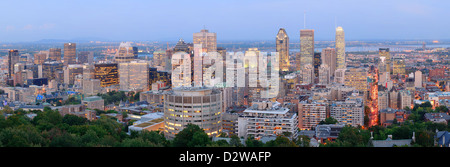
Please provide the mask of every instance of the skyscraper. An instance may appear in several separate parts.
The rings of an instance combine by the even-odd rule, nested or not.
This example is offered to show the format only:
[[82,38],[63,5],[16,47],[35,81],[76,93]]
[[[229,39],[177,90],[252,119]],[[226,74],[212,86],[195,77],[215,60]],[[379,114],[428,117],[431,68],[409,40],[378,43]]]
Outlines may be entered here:
[[110,87],[108,86],[119,84],[118,64],[116,63],[102,63],[100,64],[95,64],[94,73],[94,77],[95,79],[99,79],[101,83],[101,87]]
[[422,86],[422,72],[418,70],[418,72],[417,70],[414,74],[415,81],[414,82],[415,87],[421,88]]
[[348,68],[345,72],[344,79],[345,77],[345,86],[349,86],[355,88],[356,90],[364,92],[368,90],[368,80],[367,82],[368,73],[366,69],[362,68]]
[[64,46],[64,65],[67,66],[69,64],[76,64],[76,44],[74,43],[65,43]]
[[345,54],[345,35],[344,31],[342,27],[337,27],[336,30],[336,35],[335,39],[336,45],[336,68],[339,69],[344,69],[346,68],[345,59],[346,61]]
[[120,63],[119,66],[119,74],[120,86],[120,90],[127,91],[148,91],[149,89],[149,66],[148,62],[144,61],[130,61],[132,62],[124,63]]
[[51,48],[49,49],[48,58],[55,61],[61,62],[61,49],[59,48]]
[[302,69],[305,65],[309,64],[313,65],[314,49],[314,30],[300,30],[300,66]]
[[[43,78],[47,78],[49,82],[50,81],[56,79],[56,80],[60,80],[62,78],[57,75],[59,75],[59,73],[63,73],[63,65],[61,62],[55,61],[47,61],[42,64],[42,72]],[[61,77],[63,78],[65,77]]]
[[213,52],[217,51],[217,40],[216,33],[209,32],[208,30],[204,29],[203,28],[200,32],[194,33],[193,34],[193,44],[201,44],[203,52]]
[[93,52],[91,51],[80,51],[78,55],[78,63],[80,64],[89,63],[87,64],[92,64],[94,62],[93,59],[94,61],[93,56]]
[[393,61],[393,75],[406,75],[405,62],[403,57],[397,57],[399,58],[394,58]]
[[319,68],[319,74],[318,79],[319,77],[318,82],[320,84],[328,84],[332,81],[330,81],[330,77],[331,75],[329,66],[326,64],[322,64]]
[[117,52],[115,56],[115,61],[118,62],[129,62],[135,59],[137,59],[138,55],[138,51],[137,47],[133,47],[131,44],[131,42],[121,42],[121,43]]
[[19,62],[19,58],[20,58],[18,50],[10,50],[8,56],[8,77],[11,78],[13,77],[15,72],[14,69],[14,65]]
[[[321,53],[319,52],[315,52],[314,55],[313,63],[314,69],[314,77],[316,77],[320,76],[319,75],[319,68],[322,63],[321,58]],[[313,77],[313,82],[314,80],[314,79]]]
[[47,58],[48,54],[48,52],[46,51],[40,51],[39,53],[35,53],[34,56],[34,64],[43,64]]
[[391,69],[390,64],[391,66],[391,61],[390,57],[389,48],[379,48],[379,56],[381,60],[384,60],[385,65],[385,69],[380,69],[379,68],[380,72],[385,72],[390,73]]
[[313,64],[314,54],[314,30],[300,30],[300,65],[299,67],[301,71],[302,78],[301,83],[305,84],[309,84],[313,82],[314,82],[314,68]]
[[322,49],[321,57],[322,61],[322,64],[326,64],[330,69],[330,75],[334,76],[336,68],[337,61],[336,53],[336,49],[334,48],[324,48],[326,49]]
[[279,56],[279,67],[280,71],[289,71],[289,38],[284,28],[280,28],[276,37],[276,52],[278,52]]

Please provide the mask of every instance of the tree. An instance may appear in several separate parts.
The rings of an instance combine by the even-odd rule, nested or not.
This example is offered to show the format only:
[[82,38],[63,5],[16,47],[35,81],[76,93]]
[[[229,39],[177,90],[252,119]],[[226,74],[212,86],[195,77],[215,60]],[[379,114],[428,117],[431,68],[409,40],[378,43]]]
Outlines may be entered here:
[[278,137],[274,140],[269,141],[264,145],[267,147],[297,147],[297,146],[293,141],[289,140],[289,138],[282,136],[276,136]]
[[449,112],[449,109],[445,106],[441,105],[441,106],[436,107],[435,112]]
[[[188,124],[184,129],[177,134],[176,134],[174,139],[173,142],[173,146],[176,147],[185,147],[202,146],[206,146],[206,144],[208,144],[209,138],[206,141],[205,134],[207,138],[207,136],[203,129],[201,129],[198,125],[192,124]],[[193,141],[194,139],[194,133],[195,135],[195,141]],[[206,142],[206,143],[202,143],[202,142]]]
[[326,118],[325,120],[323,120],[319,123],[320,125],[325,124],[334,124],[338,123],[338,121],[332,117],[330,117]]
[[426,147],[432,147],[434,144],[434,134],[432,132],[425,130],[421,130],[417,131],[415,136],[416,140],[416,143],[421,146]]
[[88,121],[86,120],[88,119],[74,115],[68,114],[64,116],[62,120],[62,123],[65,123],[72,126],[73,125],[83,125]]
[[347,127],[342,128],[337,139],[340,142],[341,146],[348,147],[361,147],[366,146],[367,142],[368,143],[370,136],[370,132],[357,128],[349,126],[345,126]]
[[82,146],[81,143],[81,138],[77,135],[65,132],[60,132],[62,133],[53,137],[50,143],[50,147],[78,147]]
[[299,135],[295,141],[296,145],[300,146],[301,147],[309,147],[310,145],[310,138],[308,136],[304,135]]
[[159,146],[168,146],[169,144],[165,137],[163,133],[159,131],[144,131],[146,130],[139,132],[138,135],[140,137],[145,141],[151,142]]
[[204,147],[209,144],[211,143],[211,141],[208,136],[204,131],[197,131],[193,134],[192,139],[192,140],[187,143],[187,147]]
[[47,142],[32,125],[23,125],[21,126],[11,127],[4,129],[0,132],[0,144],[1,142],[4,147],[35,147],[46,146]]
[[393,128],[393,130],[392,135],[393,139],[410,139],[412,136],[412,132],[410,128],[410,127],[403,125],[402,126]]
[[265,145],[260,141],[253,138],[255,137],[251,136],[248,136],[245,142],[247,148],[248,147],[262,147]]
[[230,146],[235,147],[241,147],[243,146],[240,139],[237,135],[232,135],[230,141]]

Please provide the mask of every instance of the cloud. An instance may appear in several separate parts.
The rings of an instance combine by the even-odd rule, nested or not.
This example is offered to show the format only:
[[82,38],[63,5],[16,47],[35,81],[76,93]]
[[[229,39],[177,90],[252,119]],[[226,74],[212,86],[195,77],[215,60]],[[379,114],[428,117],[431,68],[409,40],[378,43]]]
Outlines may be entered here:
[[11,31],[15,30],[15,26],[9,25],[7,26],[6,27],[6,31]]
[[52,29],[55,27],[55,24],[51,23],[47,23],[42,25],[41,26],[40,24],[39,29],[43,30],[47,30]]
[[23,30],[31,30],[35,27],[34,26],[29,24],[25,26],[24,25]]
[[418,15],[426,15],[430,14],[433,10],[432,8],[423,4],[411,3],[404,3],[398,6],[397,5],[397,9],[402,12],[409,14]]

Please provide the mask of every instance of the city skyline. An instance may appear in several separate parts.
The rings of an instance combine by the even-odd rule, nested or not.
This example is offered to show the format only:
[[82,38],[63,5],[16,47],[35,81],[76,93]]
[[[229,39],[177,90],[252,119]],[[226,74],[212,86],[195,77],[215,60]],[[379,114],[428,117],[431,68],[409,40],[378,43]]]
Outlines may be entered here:
[[[299,29],[315,29],[315,40],[333,40],[336,26],[341,26],[349,33],[345,35],[347,40],[378,40],[382,39],[391,40],[397,39],[402,40],[441,40],[450,39],[450,34],[440,27],[448,27],[450,23],[443,21],[449,13],[444,7],[447,1],[382,1],[362,3],[350,0],[336,2],[332,1],[322,1],[316,2],[287,0],[283,1],[245,1],[209,2],[205,1],[187,2],[151,2],[136,0],[126,4],[121,1],[93,1],[71,2],[49,1],[37,2],[25,0],[21,3],[13,2],[4,2],[2,6],[11,6],[2,10],[0,14],[7,16],[0,24],[0,42],[23,42],[38,41],[44,39],[52,39],[71,40],[75,39],[98,40],[111,40],[134,41],[138,40],[161,41],[175,41],[181,38],[190,40],[193,32],[197,32],[202,27],[218,33],[217,41],[226,40],[270,40],[279,28],[285,28],[287,33],[292,36],[291,41],[299,41]],[[133,21],[133,24],[122,24],[121,20]],[[19,8],[24,12],[13,12]],[[187,19],[175,19],[181,16]],[[28,4],[30,5],[18,6],[21,4]]]
[[[209,2],[201,0],[195,2],[167,1],[162,2],[99,0],[86,3],[82,0],[77,2],[48,0],[39,3],[22,0],[23,7],[11,2],[0,3],[7,6],[0,14],[7,16],[0,25],[0,147],[245,147],[450,147],[450,35],[445,31],[444,2],[404,1],[389,2],[384,0],[362,3],[352,0],[333,1],[322,0],[318,2],[283,0],[273,2],[248,0],[248,1]],[[182,155],[178,161],[186,161]]]

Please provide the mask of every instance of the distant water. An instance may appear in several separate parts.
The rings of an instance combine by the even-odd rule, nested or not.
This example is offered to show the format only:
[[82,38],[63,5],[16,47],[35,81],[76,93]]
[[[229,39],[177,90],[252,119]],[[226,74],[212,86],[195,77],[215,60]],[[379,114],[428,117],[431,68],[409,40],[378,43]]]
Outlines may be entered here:
[[153,58],[153,54],[138,54],[138,57],[146,58],[148,55],[149,60],[151,58]]

